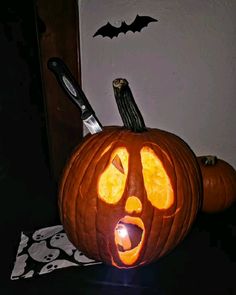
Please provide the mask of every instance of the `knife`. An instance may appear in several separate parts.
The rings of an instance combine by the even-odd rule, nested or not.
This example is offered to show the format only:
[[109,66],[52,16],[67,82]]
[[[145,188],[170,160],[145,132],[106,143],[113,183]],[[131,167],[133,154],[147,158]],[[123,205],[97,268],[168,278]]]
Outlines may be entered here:
[[65,64],[59,57],[53,57],[48,60],[48,68],[54,73],[56,77],[58,82],[62,88],[75,104],[80,107],[81,113],[81,118],[84,124],[88,129],[91,134],[94,134],[102,131],[102,126],[98,119],[96,118],[95,113],[92,108],[87,99],[83,91]]

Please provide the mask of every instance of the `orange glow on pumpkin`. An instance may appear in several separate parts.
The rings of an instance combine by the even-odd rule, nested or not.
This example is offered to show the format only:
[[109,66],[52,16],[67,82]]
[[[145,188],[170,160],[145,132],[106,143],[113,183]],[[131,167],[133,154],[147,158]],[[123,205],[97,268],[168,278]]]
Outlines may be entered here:
[[[152,149],[146,146],[145,146],[140,150],[143,178],[148,200],[150,201],[153,206],[159,209],[167,209],[174,203],[174,195],[170,180],[164,168],[162,163]],[[99,178],[98,187],[99,198],[109,204],[116,204],[122,197],[125,189],[128,172],[129,158],[129,154],[126,148],[121,147],[114,150],[105,169]],[[129,266],[133,265],[138,259],[144,241],[145,229],[143,222],[139,217],[126,216],[117,223],[114,233],[115,242],[120,260],[126,265]],[[142,204],[139,198],[135,196],[129,196],[126,201],[124,211],[129,214],[139,214],[142,210]]]
[[126,202],[125,209],[126,212],[131,214],[132,213],[134,212],[139,213],[142,211],[142,204],[140,200],[136,197],[134,196],[132,196],[128,198]]
[[145,146],[141,150],[141,159],[143,170],[144,185],[147,193],[147,197],[154,207],[161,209],[167,209],[173,204],[174,200],[174,193],[172,187],[171,182],[163,166],[163,165],[154,152],[151,148]]
[[98,182],[98,189],[99,197],[104,201],[110,204],[114,204],[118,202],[122,196],[125,188],[128,171],[128,167],[129,155],[127,149],[122,147],[117,149],[113,152],[108,165],[104,172],[101,175]]

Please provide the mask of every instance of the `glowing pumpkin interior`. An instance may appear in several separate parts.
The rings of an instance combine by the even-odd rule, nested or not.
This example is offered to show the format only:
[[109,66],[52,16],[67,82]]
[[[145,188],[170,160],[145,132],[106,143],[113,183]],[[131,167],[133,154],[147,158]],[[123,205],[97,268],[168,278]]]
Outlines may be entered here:
[[128,166],[129,156],[128,151],[124,148],[117,148],[113,153],[110,159],[109,163],[107,167],[100,177],[98,184],[98,188],[99,196],[105,202],[110,204],[114,204],[118,202],[122,196],[125,188],[128,171]]
[[[138,258],[144,243],[145,231],[145,227],[141,218],[127,215],[128,214],[137,215],[142,212],[142,204],[140,200],[137,196],[128,196],[125,204],[124,213],[124,217],[118,221],[114,231],[114,239],[120,259],[125,265],[133,265]],[[168,209],[174,203],[174,194],[170,179],[161,161],[150,147],[144,146],[140,151],[141,162],[142,166],[142,172],[147,198],[154,207],[160,210]],[[127,177],[129,172],[129,159],[130,155],[125,147],[120,147],[113,151],[108,164],[98,180],[98,194],[100,199],[109,204],[116,204],[123,196],[126,186]]]

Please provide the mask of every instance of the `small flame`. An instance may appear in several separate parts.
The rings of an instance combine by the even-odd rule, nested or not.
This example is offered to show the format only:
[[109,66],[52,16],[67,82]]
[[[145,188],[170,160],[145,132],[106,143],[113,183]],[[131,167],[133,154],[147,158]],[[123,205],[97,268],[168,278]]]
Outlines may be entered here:
[[125,250],[127,250],[131,248],[131,243],[127,229],[124,224],[119,224],[116,229],[117,235],[117,241],[120,246]]
[[125,238],[128,234],[127,230],[125,229],[127,228],[120,228],[122,229],[118,229],[118,233],[121,238]]
[[124,216],[123,218],[119,220],[115,228],[114,233],[115,242],[117,249],[119,255],[120,261],[118,265],[114,260],[112,265],[118,266],[122,262],[124,265],[131,266],[136,262],[138,258],[144,242],[145,232],[145,228],[143,223],[141,219],[137,217],[128,216]]

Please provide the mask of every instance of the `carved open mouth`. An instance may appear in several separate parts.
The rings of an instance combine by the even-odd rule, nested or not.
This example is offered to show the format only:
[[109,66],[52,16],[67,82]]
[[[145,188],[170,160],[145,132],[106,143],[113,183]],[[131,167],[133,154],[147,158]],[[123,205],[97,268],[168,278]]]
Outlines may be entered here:
[[144,230],[144,225],[141,219],[136,217],[126,216],[120,220],[117,224],[115,230],[115,241],[119,257],[124,264],[128,265],[132,265],[138,258],[143,244],[144,238],[145,228]]

